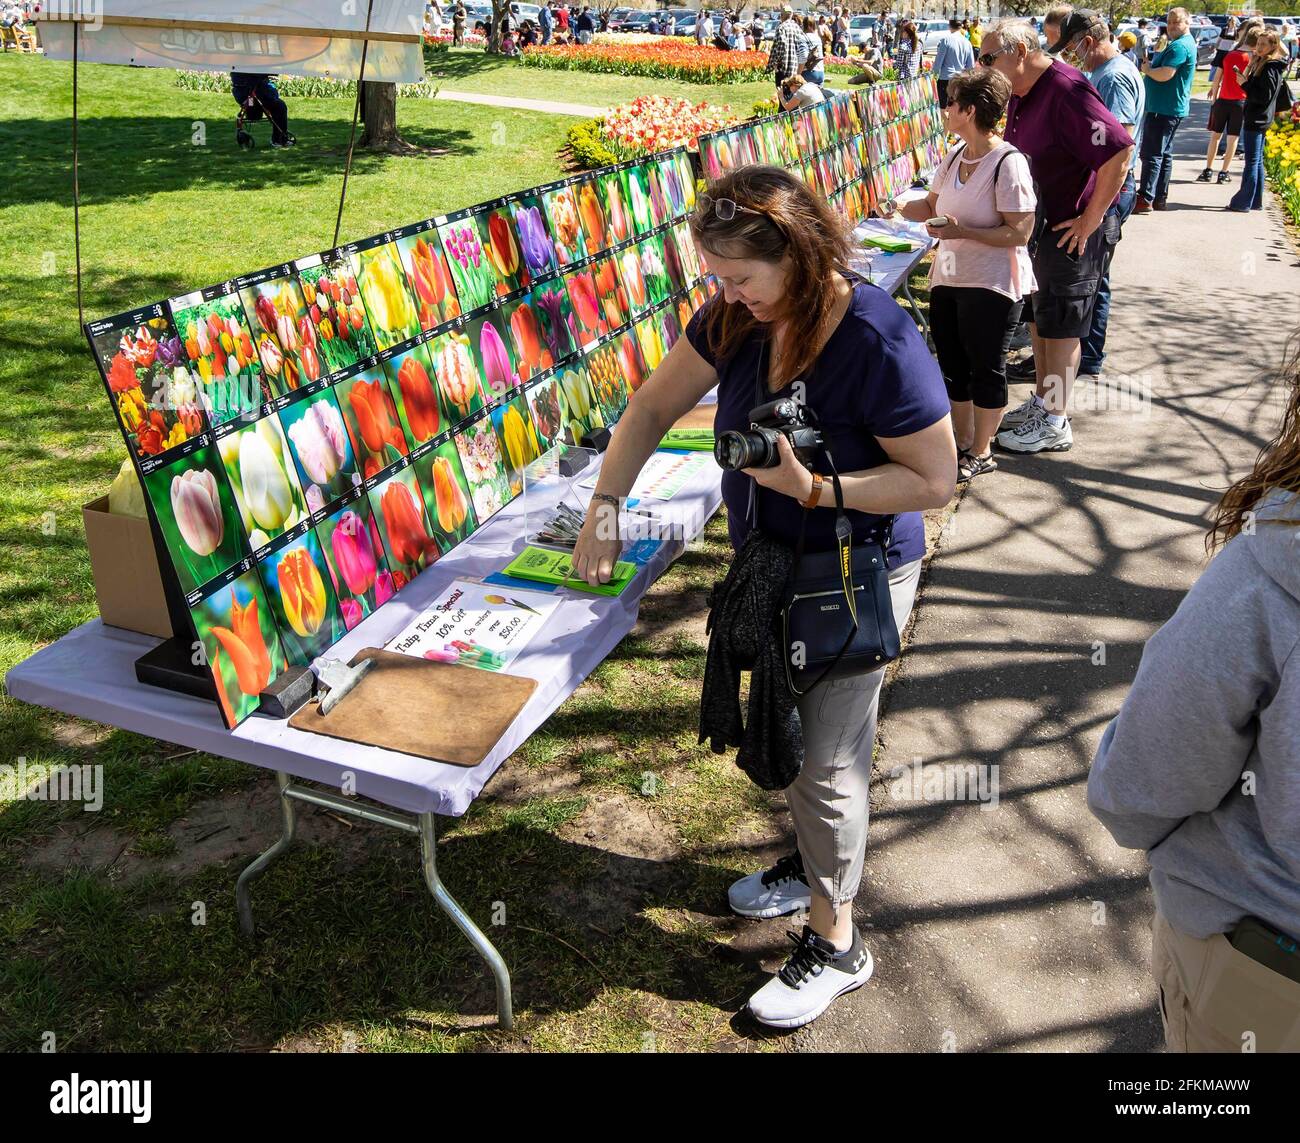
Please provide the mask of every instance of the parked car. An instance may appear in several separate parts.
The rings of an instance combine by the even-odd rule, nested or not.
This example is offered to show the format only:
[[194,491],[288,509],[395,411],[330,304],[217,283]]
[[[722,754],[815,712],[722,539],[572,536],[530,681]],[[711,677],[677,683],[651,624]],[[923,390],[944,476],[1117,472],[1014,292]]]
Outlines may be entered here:
[[860,47],[869,42],[872,37],[874,28],[878,20],[878,16],[855,16],[850,19],[848,36],[851,45]]
[[678,17],[675,26],[675,35],[679,37],[694,37],[696,28],[697,17],[694,13],[687,17]]
[[658,14],[642,10],[631,10],[621,17],[611,17],[608,27],[609,32],[640,33],[648,32],[651,16]]
[[917,32],[921,39],[922,47],[926,53],[933,54],[937,47],[940,40],[949,30],[948,20],[923,20],[916,22]]
[[1196,63],[1198,67],[1202,65],[1211,66],[1221,33],[1220,29],[1212,24],[1208,24],[1191,29],[1191,33],[1196,40],[1197,48]]

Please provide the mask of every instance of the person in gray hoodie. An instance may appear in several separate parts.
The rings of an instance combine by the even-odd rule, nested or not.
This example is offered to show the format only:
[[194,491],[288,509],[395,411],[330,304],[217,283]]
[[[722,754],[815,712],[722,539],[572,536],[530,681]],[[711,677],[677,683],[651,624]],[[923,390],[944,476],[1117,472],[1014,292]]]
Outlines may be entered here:
[[1170,619],[1147,643],[1131,692],[1101,739],[1088,781],[1088,806],[1122,847],[1147,850],[1155,905],[1152,959],[1169,1051],[1300,1051],[1300,687],[1300,352],[1288,371],[1292,395],[1280,434],[1260,455],[1252,474],[1229,489],[1217,509],[1206,546],[1221,549]]

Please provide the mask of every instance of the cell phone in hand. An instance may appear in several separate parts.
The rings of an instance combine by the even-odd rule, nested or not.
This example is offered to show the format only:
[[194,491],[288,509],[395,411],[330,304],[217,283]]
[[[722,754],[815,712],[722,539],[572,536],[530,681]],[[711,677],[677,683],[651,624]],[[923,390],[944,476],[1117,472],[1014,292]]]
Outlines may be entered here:
[[944,228],[950,224],[950,219],[945,215],[940,215],[926,220],[925,226],[935,228]]

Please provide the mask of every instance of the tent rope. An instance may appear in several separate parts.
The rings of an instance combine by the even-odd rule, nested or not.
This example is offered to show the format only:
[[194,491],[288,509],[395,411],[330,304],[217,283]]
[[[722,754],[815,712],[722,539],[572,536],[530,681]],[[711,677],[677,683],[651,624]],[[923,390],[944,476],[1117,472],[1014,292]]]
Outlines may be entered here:
[[[345,165],[338,212],[331,248],[336,248],[338,243],[345,198],[352,161],[363,90],[365,68],[367,59],[369,39],[365,38],[363,42],[361,59],[357,83],[357,90],[349,144]],[[369,0],[368,4],[365,28],[366,32],[370,32],[373,0]]]

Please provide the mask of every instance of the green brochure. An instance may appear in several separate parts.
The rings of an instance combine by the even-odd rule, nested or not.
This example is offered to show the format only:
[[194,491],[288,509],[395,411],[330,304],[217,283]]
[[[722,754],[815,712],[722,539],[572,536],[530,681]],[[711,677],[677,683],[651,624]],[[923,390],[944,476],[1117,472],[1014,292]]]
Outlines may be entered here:
[[572,573],[571,554],[530,546],[525,548],[504,570],[505,575],[547,584],[560,584],[576,590],[607,596],[619,596],[640,570],[638,566],[630,562],[620,561],[614,565],[613,578],[607,583],[593,586],[578,578],[569,578]]
[[704,451],[712,451],[715,443],[715,434],[713,429],[697,428],[687,428],[683,429],[670,429],[660,441],[659,448]]
[[864,246],[873,246],[891,253],[907,252],[915,249],[915,244],[909,240],[875,235],[869,235],[861,240]]

